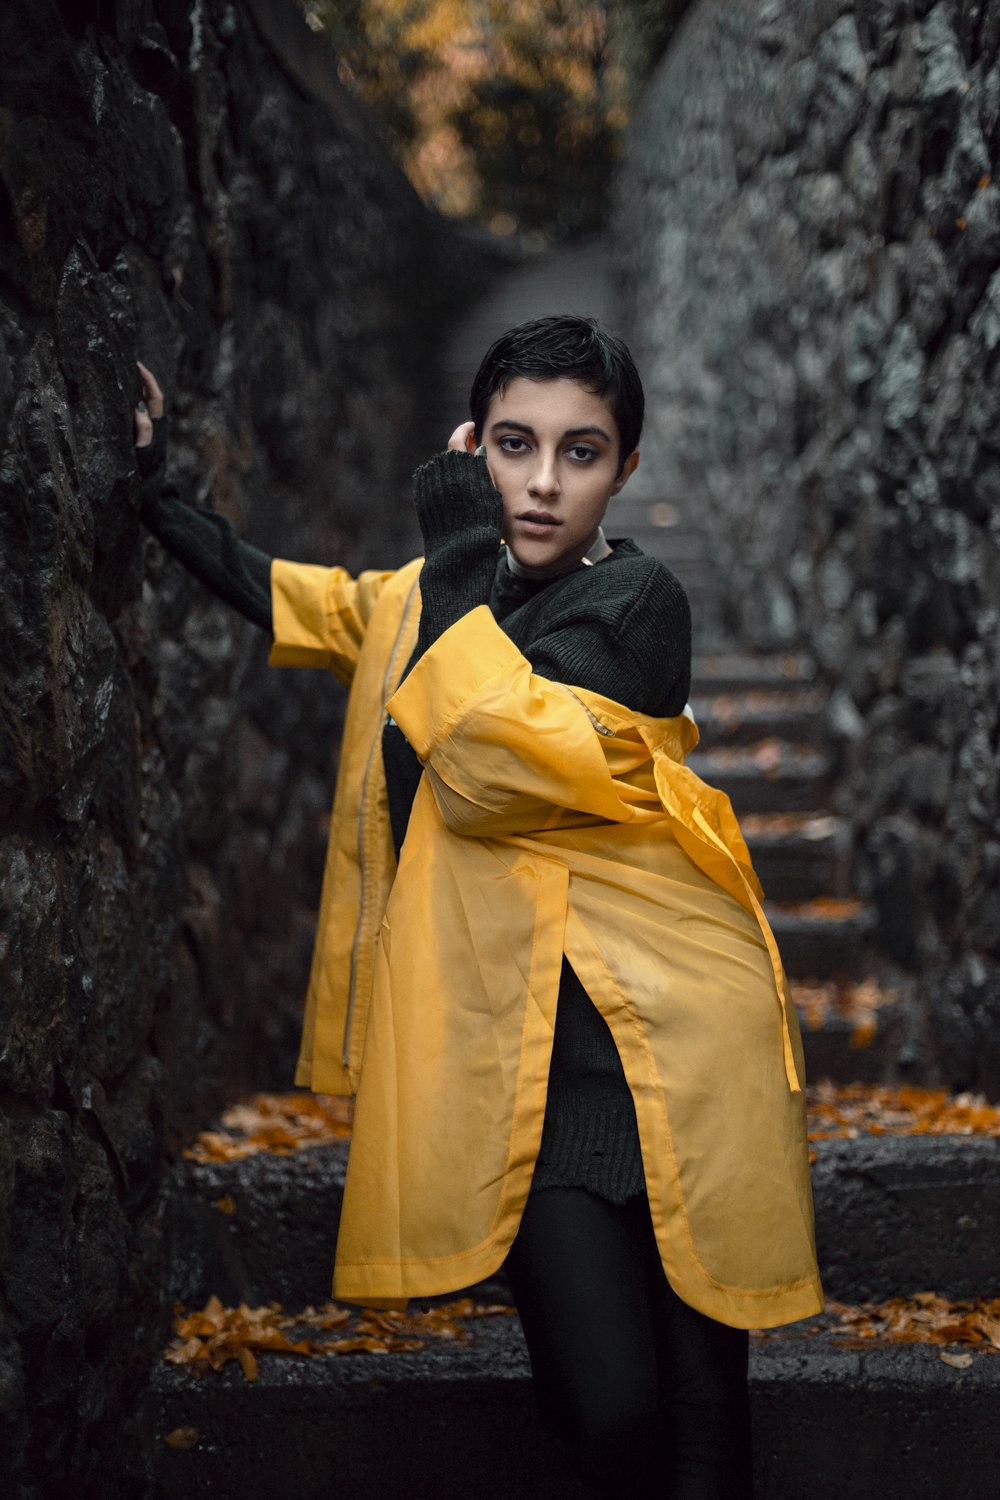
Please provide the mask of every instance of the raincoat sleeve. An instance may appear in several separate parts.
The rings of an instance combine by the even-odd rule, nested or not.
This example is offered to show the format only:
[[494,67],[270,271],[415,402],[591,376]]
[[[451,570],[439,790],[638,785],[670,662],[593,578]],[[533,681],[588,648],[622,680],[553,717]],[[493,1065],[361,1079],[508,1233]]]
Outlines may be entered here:
[[325,567],[274,559],[270,576],[273,641],[269,657],[269,665],[325,668],[346,684],[351,683],[368,623],[386,582],[393,576],[392,571],[366,571],[354,578],[342,567]]
[[614,777],[605,750],[609,734],[571,687],[536,675],[527,659],[500,629],[485,605],[469,612],[443,634],[420,659],[386,706],[420,758],[444,821],[453,831],[475,837],[547,830],[557,824],[568,810],[615,823],[633,818],[633,807]]

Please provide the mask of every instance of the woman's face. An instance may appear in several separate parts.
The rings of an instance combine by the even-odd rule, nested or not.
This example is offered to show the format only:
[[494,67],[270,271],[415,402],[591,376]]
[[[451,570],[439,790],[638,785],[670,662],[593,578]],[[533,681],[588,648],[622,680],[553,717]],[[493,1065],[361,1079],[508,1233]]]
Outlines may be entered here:
[[638,462],[638,450],[629,455],[619,474],[619,431],[609,400],[592,392],[572,379],[532,380],[519,376],[491,400],[483,426],[482,439],[495,485],[503,497],[504,539],[517,562],[525,566],[557,571],[576,566],[592,546],[611,497],[621,489]]

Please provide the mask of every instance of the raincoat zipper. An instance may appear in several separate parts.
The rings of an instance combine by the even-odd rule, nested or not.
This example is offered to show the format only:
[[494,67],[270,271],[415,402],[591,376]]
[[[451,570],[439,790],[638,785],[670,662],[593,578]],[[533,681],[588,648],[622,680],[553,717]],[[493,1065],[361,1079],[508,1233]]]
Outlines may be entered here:
[[[359,910],[351,956],[350,979],[341,1060],[343,1067],[349,1068],[351,1036],[355,1006],[359,954],[366,924],[366,917],[370,887],[366,882],[366,839],[369,822],[369,799],[373,768],[385,721],[384,716],[372,741],[362,780],[358,822],[358,852],[360,887]],[[411,588],[404,605],[397,634],[390,653],[382,685],[382,704],[388,700],[401,646],[409,619],[411,606],[419,584],[419,574]]]

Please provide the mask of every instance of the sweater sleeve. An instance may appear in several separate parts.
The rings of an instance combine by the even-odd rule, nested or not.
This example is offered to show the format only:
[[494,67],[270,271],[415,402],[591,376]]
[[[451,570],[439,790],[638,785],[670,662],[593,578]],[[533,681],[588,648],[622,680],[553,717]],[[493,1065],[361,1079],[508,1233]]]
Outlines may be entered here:
[[190,495],[165,476],[166,432],[165,418],[154,422],[154,440],[149,446],[135,450],[142,480],[140,492],[140,518],[162,545],[214,594],[265,631],[272,633],[272,613],[270,579],[272,558],[238,537],[229,521],[218,513],[197,507]]
[[502,498],[493,485],[484,456],[449,451],[438,454],[414,473],[414,496],[425,549],[425,558],[420,578],[421,602],[421,624],[415,660],[456,621],[489,599],[499,554],[502,519]]
[[[653,717],[674,717],[683,711],[691,689],[691,616],[687,597],[680,583],[666,569],[652,565],[643,585],[624,615],[612,611],[607,617],[576,618],[538,636],[521,647],[537,676],[587,689]],[[595,566],[613,568],[620,565],[610,562]]]

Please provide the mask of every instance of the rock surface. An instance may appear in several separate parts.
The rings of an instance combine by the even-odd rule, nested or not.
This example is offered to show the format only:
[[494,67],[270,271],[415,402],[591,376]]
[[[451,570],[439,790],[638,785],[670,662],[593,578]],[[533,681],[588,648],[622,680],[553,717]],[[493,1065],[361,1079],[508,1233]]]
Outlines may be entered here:
[[[149,1436],[135,1399],[165,1330],[158,1323],[164,1153],[241,1089],[289,1085],[319,883],[343,692],[319,674],[265,674],[265,639],[216,604],[139,527],[131,422],[139,357],[159,375],[173,411],[173,463],[196,478],[201,494],[263,548],[309,560],[394,565],[415,546],[407,489],[420,415],[413,393],[432,385],[435,321],[470,282],[458,237],[428,215],[336,81],[334,57],[288,4],[119,0],[114,7],[20,0],[0,8],[2,235],[0,239],[0,596],[4,631],[0,673],[0,983],[4,1002],[0,1095],[0,1487],[9,1499],[145,1494]],[[291,19],[302,33],[288,58],[273,50]]]
[[729,627],[746,644],[765,649],[807,648],[834,689],[828,726],[842,749],[838,811],[853,827],[856,890],[879,909],[878,941],[886,962],[915,979],[903,1062],[911,1071],[1000,1097],[1000,850],[997,840],[1000,633],[1000,179],[994,180],[1000,137],[1000,4],[894,0],[862,8],[837,0],[699,0],[654,79],[636,123],[618,212],[632,340],[648,381],[650,422],[642,453],[647,481],[710,529],[729,594]]

